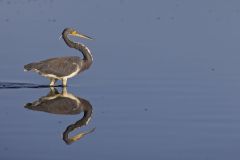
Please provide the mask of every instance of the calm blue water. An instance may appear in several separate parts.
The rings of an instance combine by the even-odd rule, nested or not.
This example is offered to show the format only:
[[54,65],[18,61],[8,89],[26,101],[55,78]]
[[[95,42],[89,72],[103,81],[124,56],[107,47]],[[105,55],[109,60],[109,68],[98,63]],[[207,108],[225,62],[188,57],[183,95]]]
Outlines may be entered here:
[[[83,41],[92,51],[94,58],[94,62],[91,68],[80,76],[70,79],[67,91],[76,97],[82,98],[90,102],[92,109],[91,119],[87,124],[71,132],[70,137],[95,128],[93,132],[68,145],[62,140],[63,133],[68,126],[73,124],[83,117],[83,112],[72,115],[55,114],[42,111],[30,110],[24,107],[27,103],[31,103],[48,94],[50,88],[34,88],[0,89],[0,159],[8,160],[21,159],[50,159],[83,159],[87,160],[98,159],[133,159],[200,160],[204,159],[233,160],[240,158],[239,150],[240,144],[240,55],[240,31],[240,1],[189,1],[185,0],[159,1],[155,0],[145,1],[131,1],[123,0],[115,1],[41,0],[0,0],[0,43],[0,82],[46,85],[49,81],[36,74],[23,72],[23,64],[56,56],[80,54],[78,52],[67,47],[62,40],[57,40],[65,27],[73,27],[85,34],[95,38],[95,41]],[[57,88],[60,93],[62,88]]]

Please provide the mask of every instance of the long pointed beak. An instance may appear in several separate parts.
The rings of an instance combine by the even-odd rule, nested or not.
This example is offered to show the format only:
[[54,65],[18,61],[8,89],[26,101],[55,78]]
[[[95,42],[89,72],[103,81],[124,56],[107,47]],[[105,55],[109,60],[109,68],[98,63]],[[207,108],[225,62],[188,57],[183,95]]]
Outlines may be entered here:
[[77,33],[78,34],[73,35],[75,36],[86,39],[91,40],[92,40],[94,39],[86,35]]

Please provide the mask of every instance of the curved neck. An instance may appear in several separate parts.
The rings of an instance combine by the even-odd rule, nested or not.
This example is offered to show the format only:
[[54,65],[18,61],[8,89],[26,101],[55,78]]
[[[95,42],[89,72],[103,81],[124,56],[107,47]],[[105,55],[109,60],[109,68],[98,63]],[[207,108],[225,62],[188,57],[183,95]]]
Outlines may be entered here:
[[93,58],[91,53],[89,49],[84,45],[80,43],[76,43],[72,41],[68,38],[68,34],[70,33],[63,32],[62,36],[65,42],[70,48],[74,48],[80,51],[83,55],[83,59],[85,63],[87,69],[88,68],[89,68],[93,61]]
[[92,113],[92,107],[90,103],[86,100],[79,98],[79,99],[81,102],[83,108],[84,114],[84,116],[79,120],[73,124],[70,124],[63,133],[63,140],[68,144],[70,144],[82,138],[86,135],[93,132],[96,129],[94,128],[85,132],[81,132],[74,136],[70,137],[69,138],[69,133],[75,130],[76,129],[88,124],[89,121],[91,117]]

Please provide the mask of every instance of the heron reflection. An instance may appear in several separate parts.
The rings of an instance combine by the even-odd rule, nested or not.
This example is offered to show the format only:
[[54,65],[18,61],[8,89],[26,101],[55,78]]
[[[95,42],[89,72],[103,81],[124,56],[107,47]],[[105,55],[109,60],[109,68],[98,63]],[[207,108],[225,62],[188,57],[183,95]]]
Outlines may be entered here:
[[31,103],[27,103],[24,107],[31,110],[47,112],[52,114],[71,115],[79,114],[83,111],[83,115],[81,119],[74,123],[69,125],[65,130],[63,133],[63,140],[64,140],[66,144],[70,144],[82,138],[86,135],[93,132],[96,128],[93,128],[89,130],[81,132],[75,135],[70,137],[69,134],[73,131],[86,125],[87,125],[91,118],[92,114],[92,106],[89,101],[79,97],[77,97],[70,93],[68,93],[66,88],[63,88],[61,93],[59,93],[57,89],[52,87],[51,86],[50,91],[47,95],[46,95]]

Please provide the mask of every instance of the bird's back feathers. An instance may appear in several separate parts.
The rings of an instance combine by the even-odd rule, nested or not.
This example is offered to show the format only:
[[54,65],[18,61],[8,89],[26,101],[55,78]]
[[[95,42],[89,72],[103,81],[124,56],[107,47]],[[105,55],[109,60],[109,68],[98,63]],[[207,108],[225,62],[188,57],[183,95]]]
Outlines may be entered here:
[[74,56],[70,56],[72,57],[61,57],[53,58],[49,59],[34,63],[31,63],[24,66],[24,69],[28,71],[35,71],[41,74],[47,75],[48,74],[54,75],[58,77],[64,77],[69,75],[76,71],[78,68],[82,68],[82,61],[83,61],[80,57]]

